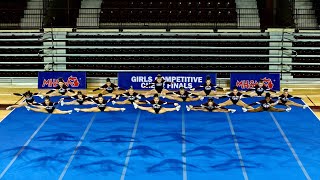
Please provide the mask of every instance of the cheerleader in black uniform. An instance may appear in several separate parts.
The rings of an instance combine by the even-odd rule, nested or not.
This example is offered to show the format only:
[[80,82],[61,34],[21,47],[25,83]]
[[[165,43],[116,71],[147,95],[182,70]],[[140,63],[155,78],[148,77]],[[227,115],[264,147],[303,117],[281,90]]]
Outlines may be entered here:
[[[81,105],[96,104],[90,100],[94,99],[92,98],[94,97],[90,97],[85,95],[80,91],[79,92],[78,90],[77,95],[71,97],[61,98],[60,100],[61,106],[66,105]],[[63,101],[67,99],[71,99],[73,100],[69,102],[65,102]]]
[[46,96],[43,103],[39,103],[38,105],[31,105],[35,107],[34,108],[29,106],[25,106],[28,111],[40,112],[44,113],[57,114],[71,114],[72,112],[72,110],[64,111],[60,110],[54,107],[60,102],[51,102],[49,96]]
[[[181,102],[187,102],[201,100],[202,102],[203,98],[204,97],[195,95],[194,94],[187,91],[186,91],[184,87],[180,87],[180,90],[172,93],[167,93],[169,94],[173,94],[171,95],[167,95],[163,97],[173,100],[175,100]],[[198,97],[195,97],[196,96]]]
[[265,99],[257,102],[255,103],[249,104],[251,105],[260,104],[260,106],[256,108],[252,109],[249,109],[243,108],[244,113],[245,112],[260,112],[264,111],[277,112],[282,112],[286,111],[288,112],[292,109],[290,108],[284,109],[280,108],[276,108],[273,106],[277,105],[278,102],[273,101],[271,98],[271,97],[270,93],[266,93]]
[[[175,111],[179,111],[180,109],[180,105],[177,103],[173,103],[165,102],[160,100],[157,94],[155,94],[154,97],[155,98],[151,101],[147,101],[147,103],[152,105],[152,107],[146,107],[140,106],[134,102],[133,104],[135,109],[139,108],[138,109],[147,111],[154,114],[162,114],[168,112]],[[161,106],[165,105],[167,104],[173,104],[177,107],[173,108],[167,108]]]
[[153,85],[155,86],[155,88],[145,93],[145,96],[149,97],[150,95],[159,94],[166,95],[169,91],[163,87],[167,84],[173,84],[173,82],[166,82],[160,74],[158,74],[156,80],[146,86],[144,86],[144,88],[149,87]]
[[197,92],[192,92],[193,94],[201,96],[213,96],[217,94],[216,89],[222,89],[223,91],[223,88],[215,85],[213,84],[212,84],[210,76],[207,76],[206,81],[205,83],[198,87],[191,89],[191,91],[194,91],[200,89],[202,90]]
[[194,106],[190,105],[188,107],[188,105],[186,106],[187,110],[188,111],[193,110],[191,111],[196,111],[213,112],[229,112],[233,113],[237,111],[234,109],[229,109],[222,107],[221,108],[218,104],[217,105],[211,97],[210,99],[209,97],[208,102],[205,103],[200,105],[201,106]]
[[[109,101],[111,101],[113,105],[116,104],[132,104],[134,102],[138,104],[146,104],[146,102],[144,101],[140,101],[141,97],[145,97],[145,96],[134,91],[133,87],[131,85],[130,89],[128,89],[126,93],[119,95],[115,98],[110,99]],[[123,97],[128,98],[123,101],[116,101],[114,100],[121,98],[119,97]]]
[[38,93],[33,93],[29,91],[26,92],[22,94],[18,93],[12,93],[17,96],[21,96],[25,98],[24,99],[20,104],[8,106],[6,109],[7,110],[12,110],[14,108],[18,108],[24,106],[31,105],[36,104],[34,105],[39,104],[35,101],[34,96],[38,95],[39,97],[43,98],[43,96]]
[[51,90],[46,93],[48,96],[50,93],[50,96],[72,96],[76,95],[74,91],[66,86],[62,78],[59,78],[58,86]]
[[78,108],[74,108],[75,111],[80,112],[101,112],[118,111],[122,111],[122,112],[126,110],[125,108],[116,108],[108,106],[107,105],[108,101],[104,100],[103,95],[101,94],[99,94],[97,99],[95,100],[91,100],[96,104],[98,105],[96,107],[88,108],[84,108],[82,109]]
[[94,91],[103,90],[100,93],[106,96],[114,96],[120,94],[124,93],[122,92],[124,91],[119,91],[124,89],[120,89],[117,84],[116,86],[113,82],[112,84],[110,78],[107,78],[106,81],[106,83],[102,86],[93,90],[94,93]]
[[272,92],[276,93],[277,92],[273,90],[268,88],[268,87],[265,86],[262,80],[260,80],[258,84],[253,87],[255,88],[248,89],[247,92],[252,91],[254,91],[249,94],[251,97],[258,96],[265,96],[267,92]]
[[228,93],[227,96],[223,96],[219,98],[228,97],[230,98],[228,100],[224,102],[219,104],[220,107],[222,107],[230,105],[237,105],[243,107],[252,109],[254,107],[252,107],[245,103],[241,100],[244,97],[248,97],[248,95],[244,95],[240,92],[239,92],[237,87],[234,87],[232,92]]
[[289,99],[302,99],[298,97],[295,97],[289,94],[288,89],[284,89],[283,94],[278,97],[279,102],[278,105],[283,105],[287,107],[288,108],[290,108],[290,106],[294,106],[301,107],[304,109],[305,109],[309,106],[305,105],[299,104]]

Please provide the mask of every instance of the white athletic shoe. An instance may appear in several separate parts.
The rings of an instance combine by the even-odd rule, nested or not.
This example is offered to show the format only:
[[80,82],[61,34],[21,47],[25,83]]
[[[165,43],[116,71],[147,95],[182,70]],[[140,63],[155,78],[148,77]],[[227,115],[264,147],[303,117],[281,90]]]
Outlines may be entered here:
[[60,102],[61,106],[64,106],[64,101],[63,100],[65,98],[62,98],[62,99]]
[[177,107],[176,105],[176,111],[179,111],[181,107],[179,104]]
[[242,107],[243,112],[247,112],[247,109],[243,107],[243,109]]
[[191,110],[189,106],[187,104],[186,107],[187,111],[190,111]]
[[126,109],[127,108],[120,108],[123,113]]
[[287,112],[290,112],[291,110],[290,106],[289,108],[286,109]]
[[199,96],[200,101],[203,101],[204,99],[204,97],[203,96]]
[[232,113],[236,112],[236,109],[228,109],[228,111]]
[[69,110],[67,111],[69,115],[70,114],[72,113],[72,110]]
[[303,109],[306,109],[308,106],[309,105],[303,105]]
[[78,112],[80,111],[80,108],[74,108],[75,111]]
[[30,111],[30,107],[29,106],[25,106],[25,108],[29,111]]
[[12,110],[12,106],[9,106],[5,109],[8,110]]
[[112,101],[112,104],[115,105],[117,103],[114,101]]
[[139,108],[138,107],[138,104],[137,104],[134,102],[132,103],[135,109]]

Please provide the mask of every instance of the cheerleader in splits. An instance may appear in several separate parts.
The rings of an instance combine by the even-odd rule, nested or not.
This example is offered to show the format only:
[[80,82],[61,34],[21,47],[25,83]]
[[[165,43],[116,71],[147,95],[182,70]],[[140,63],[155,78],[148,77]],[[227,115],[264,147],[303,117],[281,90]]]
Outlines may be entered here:
[[32,93],[29,91],[26,92],[22,94],[18,93],[12,93],[17,96],[21,96],[25,98],[20,104],[8,106],[6,109],[7,110],[12,110],[14,108],[18,108],[24,106],[31,105],[36,104],[34,105],[39,104],[35,101],[34,96],[38,95],[40,97],[43,98],[43,96],[37,94],[39,93]]
[[169,91],[166,89],[164,89],[164,85],[169,84],[173,84],[173,82],[166,82],[162,77],[160,74],[158,74],[156,80],[146,86],[144,86],[144,88],[149,87],[153,85],[155,86],[155,88],[151,90],[146,93],[145,92],[145,96],[153,95],[155,94],[159,94],[166,95]]
[[[203,98],[202,96],[194,97],[192,96],[196,96],[198,95],[194,95],[194,94],[187,91],[186,91],[184,87],[180,87],[180,90],[172,93],[172,94],[172,96],[168,95],[164,96],[164,97],[169,99],[174,100],[181,102],[187,102],[201,100],[202,102]],[[171,93],[169,93],[167,94],[171,94]]]
[[[92,101],[92,97],[89,97],[85,95],[84,96],[80,90],[79,92],[78,90],[77,95],[71,97],[61,98],[60,102],[61,104],[61,106],[66,105],[81,105],[96,104]],[[65,102],[63,101],[67,99],[72,99],[74,100],[69,102]]]
[[223,91],[223,88],[215,85],[213,84],[212,84],[210,76],[207,76],[206,81],[205,83],[198,87],[191,89],[191,91],[194,91],[198,89],[202,89],[201,91],[197,92],[192,92],[193,94],[201,96],[210,96],[208,95],[212,96],[216,95],[216,89],[222,89]]
[[271,98],[271,97],[270,93],[266,93],[265,100],[262,100],[255,103],[249,105],[261,104],[260,105],[258,108],[250,109],[242,108],[244,112],[260,112],[264,111],[277,112],[282,112],[286,111],[288,112],[292,109],[290,108],[284,109],[280,108],[276,108],[273,106],[277,105],[277,102],[273,101]]
[[51,90],[46,93],[47,95],[50,94],[52,96],[61,96],[59,95],[74,96],[75,94],[75,92],[71,89],[66,86],[62,78],[59,78],[58,86]]
[[44,113],[57,114],[71,114],[73,110],[63,111],[56,108],[55,109],[55,105],[59,104],[59,102],[51,102],[49,96],[46,96],[43,103],[39,103],[38,105],[31,105],[35,107],[34,108],[29,106],[25,106],[28,111],[40,112]]
[[[168,112],[175,111],[179,111],[180,109],[180,105],[176,103],[172,103],[166,102],[160,100],[157,94],[155,94],[154,97],[154,99],[150,101],[147,101],[147,103],[152,105],[152,107],[146,107],[140,106],[134,102],[133,103],[135,109],[139,108],[138,109],[147,111],[154,114],[162,114]],[[177,107],[173,108],[165,108],[161,106],[166,104],[173,104]]]
[[201,106],[195,106],[189,105],[189,106],[187,105],[186,107],[187,111],[191,111],[189,110],[196,111],[213,112],[229,112],[233,113],[237,111],[234,109],[229,109],[222,107],[221,108],[218,104],[217,105],[211,97],[210,99],[209,97],[208,102],[205,103],[200,105]]
[[258,84],[253,87],[255,88],[248,89],[247,92],[251,91],[255,91],[253,92],[251,92],[250,95],[251,97],[258,96],[266,96],[266,94],[269,90],[269,92],[273,92],[275,93],[277,92],[273,90],[266,87],[261,79]]
[[299,104],[292,101],[289,99],[302,99],[298,97],[294,97],[288,93],[288,89],[284,89],[283,94],[278,97],[279,102],[278,105],[283,105],[287,107],[288,108],[290,108],[290,106],[294,106],[301,107],[304,109],[305,109],[309,106],[305,105]]
[[222,107],[230,105],[236,105],[247,108],[252,109],[254,108],[250,106],[242,101],[241,98],[245,97],[249,97],[246,95],[242,95],[242,93],[238,91],[237,87],[234,87],[232,92],[231,92],[225,96],[219,97],[221,98],[225,97],[229,97],[229,99],[228,100],[224,102],[219,104],[220,107]]
[[122,89],[121,89],[116,85],[113,83],[112,84],[110,78],[107,78],[106,81],[106,83],[102,86],[93,90],[94,93],[94,91],[103,90],[100,93],[106,96],[114,96],[119,94],[123,94],[118,90],[124,90]]
[[[119,95],[115,98],[110,99],[109,101],[112,101],[113,106],[115,104],[132,104],[134,102],[137,104],[146,104],[146,102],[144,101],[140,101],[141,97],[145,97],[145,96],[138,93],[134,91],[133,87],[131,86],[129,90],[127,90],[127,92],[123,94]],[[126,100],[122,101],[115,101],[115,100],[120,98],[121,96],[127,98]]]
[[104,100],[103,95],[101,94],[99,94],[97,99],[95,100],[91,100],[96,104],[98,105],[95,107],[89,108],[85,108],[81,109],[79,108],[75,108],[73,109],[77,112],[101,112],[118,111],[122,111],[122,112],[126,110],[125,108],[116,108],[108,106],[107,105],[108,101]]

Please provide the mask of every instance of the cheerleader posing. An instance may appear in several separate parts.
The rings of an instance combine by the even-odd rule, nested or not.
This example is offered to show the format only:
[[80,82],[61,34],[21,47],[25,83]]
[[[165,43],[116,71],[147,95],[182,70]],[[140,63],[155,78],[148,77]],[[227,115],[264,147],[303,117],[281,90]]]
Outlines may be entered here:
[[[151,101],[147,101],[147,103],[152,105],[152,107],[146,107],[140,106],[134,102],[133,104],[135,109],[139,108],[138,109],[147,111],[154,114],[162,114],[167,112],[178,111],[180,110],[180,105],[176,103],[172,103],[166,102],[160,100],[157,94],[155,96],[154,94],[154,99]],[[161,106],[165,105],[167,104],[173,104],[177,107],[173,108],[167,108]]]

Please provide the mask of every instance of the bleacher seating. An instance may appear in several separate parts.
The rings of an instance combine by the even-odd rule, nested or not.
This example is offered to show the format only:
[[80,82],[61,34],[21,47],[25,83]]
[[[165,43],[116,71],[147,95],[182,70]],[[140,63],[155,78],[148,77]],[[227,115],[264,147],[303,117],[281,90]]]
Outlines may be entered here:
[[101,7],[100,23],[172,23],[236,23],[237,21],[236,5],[234,0],[219,0],[215,1],[205,0],[162,0],[158,1],[148,0],[142,0],[138,1],[134,0],[112,1],[104,0]]
[[18,27],[21,19],[24,15],[24,9],[26,8],[27,4],[27,0],[0,0],[0,25],[2,29],[7,29],[14,28]]
[[[297,35],[296,34],[295,39],[299,41],[293,43],[293,47],[309,48],[307,49],[300,49],[296,50],[297,54],[300,55],[312,55],[310,56],[316,55],[314,56],[320,55],[320,49],[316,49],[320,46],[320,42],[316,40],[319,40],[320,40],[320,36],[316,35],[307,35],[309,36],[301,35]],[[298,58],[293,58],[293,62],[296,63],[305,63],[305,65],[294,65],[292,66],[292,70],[318,70],[320,69],[320,65],[308,65],[308,63],[320,63],[320,58],[314,57],[296,57]],[[297,73],[292,73],[295,78],[318,78],[320,77],[320,73],[309,73],[299,72]],[[312,40],[315,40],[313,43]]]
[[[255,42],[249,41],[253,38],[263,40],[268,40],[269,36],[265,34],[252,36],[243,34],[215,35],[196,34],[188,33],[178,35],[174,33],[170,34],[135,34],[125,33],[121,34],[87,35],[81,35],[81,33],[69,33],[67,38],[72,39],[67,41],[67,46],[73,46],[67,50],[67,54],[79,54],[79,56],[68,57],[66,62],[141,62],[141,64],[128,65],[114,64],[110,65],[88,64],[71,64],[67,65],[67,69],[102,69],[125,70],[149,70],[153,69],[172,70],[218,70],[268,70],[268,65],[260,64],[262,65],[231,65],[205,64],[208,62],[268,62],[268,57],[247,57],[244,55],[268,55],[269,51],[265,49],[241,49],[236,47],[269,47],[268,41]],[[203,62],[198,65],[178,64],[173,65],[167,64],[161,64],[161,62]],[[86,54],[109,54],[115,56],[101,57],[86,57]],[[229,54],[239,55],[239,57],[225,57],[223,56],[213,57],[209,55],[231,55]],[[219,73],[218,77],[229,77],[229,73]],[[159,62],[159,64],[148,65],[142,62]],[[100,40],[99,41],[87,40],[91,38]],[[94,75],[101,75],[101,73],[95,73]],[[164,58],[161,54],[167,54]],[[235,42],[234,39],[241,39]],[[231,39],[234,41],[227,41]]]
[[[42,37],[42,33],[29,34],[19,33],[14,34],[8,33],[2,33],[0,36],[0,62],[43,62],[43,58],[36,55],[38,54],[42,54],[41,50],[42,48],[42,41],[39,39]],[[38,72],[23,72],[25,71],[17,72],[7,72],[3,70],[12,69],[20,69],[22,70],[27,69],[31,70],[32,69],[43,69],[43,64],[26,64],[20,63],[22,64],[1,64],[0,69],[0,76],[5,77],[7,76],[12,77],[16,76],[23,77],[36,77]],[[22,55],[25,54],[26,56],[14,56],[17,55]],[[33,56],[27,56],[28,55],[35,55]],[[22,48],[26,46],[28,48]]]

